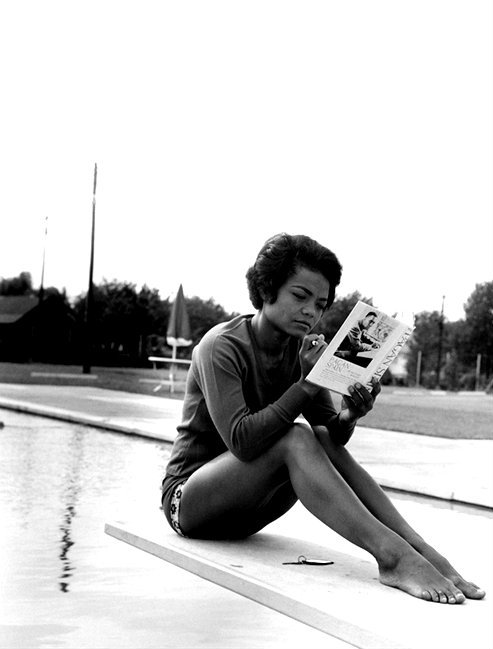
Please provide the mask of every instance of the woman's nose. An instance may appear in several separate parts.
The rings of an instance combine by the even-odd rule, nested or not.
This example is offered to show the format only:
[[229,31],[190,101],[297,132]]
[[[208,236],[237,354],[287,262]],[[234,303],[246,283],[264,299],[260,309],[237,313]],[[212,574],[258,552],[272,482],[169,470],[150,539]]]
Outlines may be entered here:
[[309,303],[305,303],[307,304],[303,305],[302,311],[304,315],[308,316],[313,317],[315,313],[315,306]]

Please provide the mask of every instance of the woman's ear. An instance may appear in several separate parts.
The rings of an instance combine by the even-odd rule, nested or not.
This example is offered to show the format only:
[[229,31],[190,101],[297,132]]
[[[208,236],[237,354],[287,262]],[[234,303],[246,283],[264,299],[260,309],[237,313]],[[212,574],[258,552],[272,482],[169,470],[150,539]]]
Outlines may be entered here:
[[263,288],[259,288],[259,294],[263,303],[265,303],[269,301],[269,300],[268,296],[266,292]]
[[263,288],[259,288],[259,293],[263,303],[272,304],[276,301],[276,297],[273,297],[272,293],[268,292]]

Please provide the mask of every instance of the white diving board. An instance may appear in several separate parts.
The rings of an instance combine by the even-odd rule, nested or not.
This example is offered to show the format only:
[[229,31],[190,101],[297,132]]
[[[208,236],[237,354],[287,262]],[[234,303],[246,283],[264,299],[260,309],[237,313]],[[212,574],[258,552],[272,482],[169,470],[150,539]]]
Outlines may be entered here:
[[[489,612],[485,607],[486,602],[471,602],[461,605],[449,605],[426,602],[380,584],[376,565],[371,557],[367,560],[347,555],[307,541],[263,532],[241,541],[209,541],[185,539],[166,529],[164,521],[162,532],[139,534],[124,529],[118,524],[106,524],[104,532],[115,538],[301,622],[357,647],[368,649],[461,649],[468,646],[485,647],[480,640],[491,640],[491,634],[485,631],[491,626]],[[282,565],[286,562],[296,562],[300,554],[308,558],[334,561],[332,565]]]

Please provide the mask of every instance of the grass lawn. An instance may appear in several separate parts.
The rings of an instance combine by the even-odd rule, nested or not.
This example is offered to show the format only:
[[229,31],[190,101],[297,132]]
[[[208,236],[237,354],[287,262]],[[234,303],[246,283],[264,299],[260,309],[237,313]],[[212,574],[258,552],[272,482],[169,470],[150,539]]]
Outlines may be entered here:
[[[384,386],[373,411],[360,421],[363,426],[442,437],[469,439],[493,439],[493,396],[482,393],[442,393]],[[168,378],[168,370],[96,367],[91,369],[91,375],[83,375],[81,367],[30,364],[0,363],[0,383],[28,383],[60,385],[92,385],[96,387],[151,395],[157,397],[183,399],[183,384],[187,371],[179,367],[177,377],[182,383],[172,395],[167,385],[158,391],[154,391],[157,385],[155,381]],[[56,376],[57,374],[76,375],[72,377]],[[335,404],[339,402],[339,395],[334,395]]]
[[0,383],[70,385],[78,386],[89,385],[107,389],[125,391],[162,397],[182,399],[184,391],[183,387],[186,376],[186,369],[179,368],[176,376],[178,386],[174,394],[171,394],[168,387],[164,386],[158,391],[154,391],[159,381],[168,379],[169,369],[132,368],[91,367],[90,375],[84,375],[80,366],[33,364],[0,363]]
[[403,388],[383,387],[374,408],[362,421],[362,425],[391,430],[451,438],[474,439],[493,439],[493,396],[482,393],[446,393],[431,391],[419,391]]

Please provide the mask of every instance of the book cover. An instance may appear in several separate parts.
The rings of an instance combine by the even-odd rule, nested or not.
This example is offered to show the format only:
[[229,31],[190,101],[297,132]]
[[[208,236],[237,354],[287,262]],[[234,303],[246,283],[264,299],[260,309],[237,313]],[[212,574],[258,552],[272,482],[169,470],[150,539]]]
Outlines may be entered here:
[[359,300],[306,378],[308,381],[344,395],[349,395],[348,387],[358,381],[371,390],[371,379],[380,380],[386,370],[400,352],[413,331],[413,327],[397,320],[378,309]]

